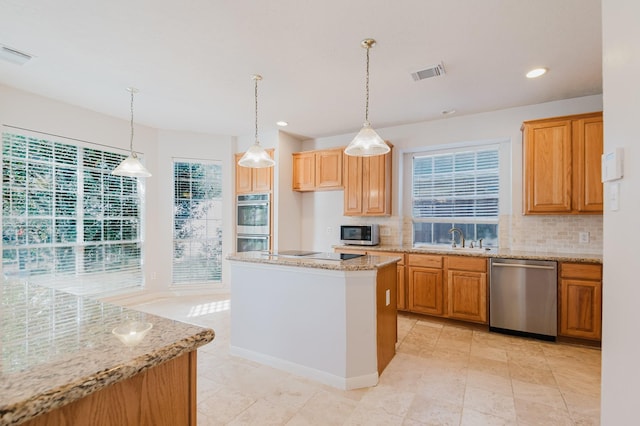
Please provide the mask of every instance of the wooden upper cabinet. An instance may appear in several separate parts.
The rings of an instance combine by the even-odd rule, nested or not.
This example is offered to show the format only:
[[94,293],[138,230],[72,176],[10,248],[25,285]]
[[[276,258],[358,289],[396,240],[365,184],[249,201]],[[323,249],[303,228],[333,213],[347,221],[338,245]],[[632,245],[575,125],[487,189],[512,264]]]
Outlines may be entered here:
[[344,156],[344,215],[351,216],[387,216],[391,215],[392,198],[391,194],[392,170],[392,151],[384,155],[365,157]]
[[[272,192],[273,183],[273,167],[259,168],[250,168],[239,166],[237,163],[244,153],[237,153],[235,157],[236,183],[235,188],[237,194],[255,193]],[[267,151],[272,159],[274,154],[274,149],[268,149]]]
[[603,209],[603,185],[601,181],[601,158],[603,151],[603,121],[601,116],[580,119],[573,122],[573,131],[575,143],[574,161],[575,169],[574,201],[576,210],[580,212],[588,212],[601,213]]
[[292,185],[292,190],[303,191],[309,191],[315,189],[315,156],[313,152],[292,153],[293,170]]
[[343,181],[343,148],[338,148],[340,149],[317,151],[315,157],[316,166],[315,169],[315,178],[316,188],[321,189],[342,189]]
[[342,158],[343,148],[336,149],[293,153],[292,156],[293,165],[292,188],[295,191],[310,191],[342,189],[343,160]]
[[345,155],[344,160],[344,215],[358,215],[362,213],[362,181],[363,177],[362,168],[362,157],[349,156]]
[[602,112],[523,122],[523,134],[524,214],[563,214],[602,213],[602,184],[600,180],[600,160],[603,150],[603,139]]

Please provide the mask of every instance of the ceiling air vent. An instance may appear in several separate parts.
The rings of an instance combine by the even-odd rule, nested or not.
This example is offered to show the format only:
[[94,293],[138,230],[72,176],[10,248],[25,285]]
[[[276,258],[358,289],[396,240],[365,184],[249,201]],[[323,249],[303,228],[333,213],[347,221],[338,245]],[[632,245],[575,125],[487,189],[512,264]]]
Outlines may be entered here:
[[411,75],[414,81],[418,81],[423,80],[429,78],[440,76],[445,74],[445,70],[443,64],[441,63],[431,67],[418,71],[411,73]]
[[0,59],[19,65],[23,65],[32,59],[32,56],[23,52],[17,50],[6,46],[0,45]]

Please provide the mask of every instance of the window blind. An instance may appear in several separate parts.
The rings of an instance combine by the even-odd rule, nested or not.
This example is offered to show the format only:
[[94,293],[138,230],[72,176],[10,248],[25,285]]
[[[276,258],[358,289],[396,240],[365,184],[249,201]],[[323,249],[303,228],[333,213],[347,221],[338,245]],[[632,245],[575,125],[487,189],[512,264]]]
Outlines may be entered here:
[[176,285],[201,284],[221,281],[222,267],[222,167],[220,161],[197,161],[176,159],[173,164],[174,170],[174,210],[173,243],[173,260],[172,283]]
[[413,177],[412,206],[414,219],[443,219],[452,220],[465,219],[469,221],[476,219],[483,221],[490,219],[497,220],[499,203],[499,174],[498,149],[415,156],[413,162]]
[[2,222],[3,226],[3,271],[6,277],[25,278],[32,282],[78,294],[93,296],[111,294],[141,288],[143,284],[141,244],[141,182],[134,178],[114,176],[109,173],[126,157],[121,154],[29,136],[4,132],[2,136],[3,190]]

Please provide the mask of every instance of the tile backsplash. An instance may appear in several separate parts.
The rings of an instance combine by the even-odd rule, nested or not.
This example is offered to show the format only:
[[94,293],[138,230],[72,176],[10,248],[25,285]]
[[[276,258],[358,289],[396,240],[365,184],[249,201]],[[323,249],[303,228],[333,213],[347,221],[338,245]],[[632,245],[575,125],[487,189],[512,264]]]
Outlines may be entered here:
[[[502,228],[510,229],[509,236],[510,243],[509,247],[514,250],[524,250],[546,252],[551,251],[565,253],[601,254],[603,249],[603,215],[540,215],[530,216],[515,215],[511,216],[506,215],[499,218],[500,242],[502,246]],[[588,242],[580,242],[580,233],[588,233]]]
[[[509,248],[516,250],[563,253],[588,254],[601,254],[603,247],[603,220],[602,215],[501,215],[499,219],[499,244],[501,248]],[[386,218],[351,218],[350,223],[376,223],[380,225],[381,245],[412,245],[412,223],[410,217],[403,217],[393,216]],[[588,233],[588,242],[580,242],[580,233]]]

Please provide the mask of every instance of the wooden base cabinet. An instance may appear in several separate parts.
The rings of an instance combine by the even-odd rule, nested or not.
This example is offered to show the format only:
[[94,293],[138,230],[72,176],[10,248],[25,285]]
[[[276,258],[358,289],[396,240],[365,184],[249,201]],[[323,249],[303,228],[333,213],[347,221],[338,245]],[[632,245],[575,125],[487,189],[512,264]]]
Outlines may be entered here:
[[408,310],[412,312],[486,324],[488,320],[487,295],[487,259],[461,256],[440,256],[417,254],[409,254],[407,262],[408,274],[408,291],[409,297]]
[[561,263],[560,269],[559,292],[559,335],[563,336],[593,340],[601,340],[602,302],[602,265],[568,263]]
[[24,423],[25,426],[71,425],[122,426],[157,425],[162,426],[196,426],[197,407],[196,402],[197,352],[193,351],[146,370],[132,377],[110,385],[85,397],[38,416]]
[[445,314],[444,297],[444,285],[442,265],[443,256],[408,254],[408,272],[409,288],[408,307],[409,311],[431,315],[443,316]]
[[446,259],[447,281],[447,298],[448,312],[447,316],[451,318],[482,323],[487,323],[487,260],[483,258],[479,258],[456,256],[448,256]]

